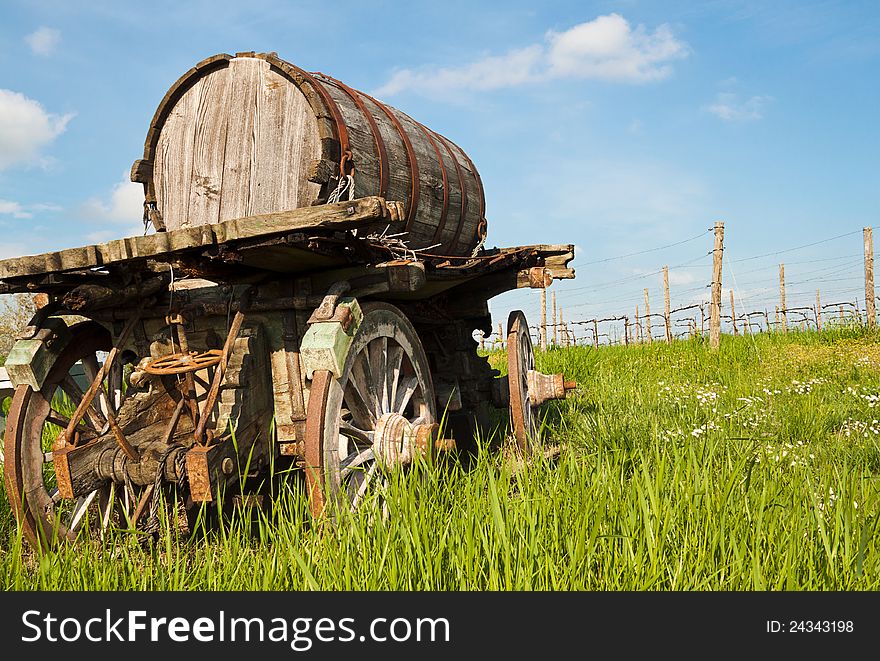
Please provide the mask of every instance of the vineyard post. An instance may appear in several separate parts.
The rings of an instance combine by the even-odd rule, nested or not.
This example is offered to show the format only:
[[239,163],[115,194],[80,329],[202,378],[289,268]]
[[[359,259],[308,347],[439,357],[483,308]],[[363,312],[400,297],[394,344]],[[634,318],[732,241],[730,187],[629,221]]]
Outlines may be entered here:
[[869,329],[874,329],[876,325],[876,314],[874,284],[874,265],[873,250],[872,227],[865,227],[863,231],[864,237],[864,258],[865,280],[865,293],[867,324]]
[[546,288],[542,288],[540,292],[541,308],[541,318],[539,332],[539,341],[541,351],[546,351],[547,345],[547,311]]
[[738,335],[738,331],[736,322],[736,318],[734,297],[734,293],[732,287],[729,291],[730,299],[731,315],[731,319],[733,330],[733,335],[736,336]]
[[562,307],[558,311],[558,319],[560,327],[561,336],[561,340],[560,344],[567,349],[568,345],[568,340],[567,331],[564,320]]
[[642,336],[642,331],[641,322],[639,316],[639,307],[640,306],[636,305],[635,312],[635,321],[636,327],[635,336],[635,340],[637,343],[641,343],[643,339]]
[[710,349],[717,350],[720,344],[720,318],[722,275],[722,266],[724,223],[720,221],[715,223],[714,230],[713,269],[711,288],[710,327]]
[[664,317],[666,342],[670,344],[672,340],[670,312],[670,296],[668,272],[668,266],[663,266],[663,273],[664,297]]
[[501,346],[501,348],[504,348],[504,337],[502,329],[502,324],[500,321],[498,324],[498,332],[499,342]]
[[553,338],[552,343],[554,347],[558,345],[557,317],[557,308],[556,295],[555,291],[551,293],[552,319],[552,324],[553,328],[552,335]]
[[596,318],[594,318],[593,322],[594,345],[597,350],[599,348],[598,335],[598,322]]
[[779,268],[780,305],[779,310],[781,315],[782,329],[783,333],[787,333],[787,315],[785,291],[785,282],[784,263],[780,263]]
[[483,350],[485,349],[485,333],[482,331],[480,331],[480,349]]
[[842,326],[845,320],[844,313],[844,309],[843,305],[839,305],[839,318]]
[[624,337],[625,345],[629,347],[630,339],[630,329],[629,320],[628,316],[624,316]]
[[701,336],[705,334],[705,312],[704,305],[702,302],[700,305],[700,332]]
[[646,334],[647,342],[650,344],[652,341],[652,336],[650,304],[649,299],[648,288],[644,288],[645,314]]
[[822,330],[821,310],[820,295],[820,291],[818,288],[816,292],[815,319],[818,332]]

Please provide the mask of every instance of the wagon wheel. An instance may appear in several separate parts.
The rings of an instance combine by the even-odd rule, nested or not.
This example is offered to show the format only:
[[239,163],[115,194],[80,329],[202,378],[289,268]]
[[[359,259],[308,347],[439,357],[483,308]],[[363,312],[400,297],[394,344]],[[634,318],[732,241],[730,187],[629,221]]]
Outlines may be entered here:
[[[35,392],[29,385],[18,385],[11,403],[5,437],[5,471],[7,497],[27,539],[35,546],[45,548],[74,539],[87,529],[103,533],[108,526],[122,518],[118,505],[123,501],[133,506],[130,497],[135,494],[108,484],[71,500],[61,498],[57,489],[53,458],[53,443],[69,422],[71,416],[84,395],[82,384],[93,379],[99,369],[101,356],[111,348],[111,337],[104,328],[91,321],[72,327],[73,338],[55,360],[41,389]],[[100,435],[108,429],[106,410],[118,411],[123,399],[123,369],[117,362],[105,381],[105,389],[101,389],[76,429],[83,443]]]
[[[306,430],[306,475],[313,516],[320,516],[325,506],[332,504],[343,509],[354,510],[369,496],[387,487],[390,471],[397,467],[406,467],[435,432],[436,406],[432,381],[425,352],[413,326],[396,307],[381,303],[370,303],[363,306],[364,317],[347,354],[341,376],[337,380],[329,371],[321,370],[315,372],[310,389]],[[383,504],[383,513],[387,515],[387,504]]]
[[514,310],[509,315],[507,325],[507,347],[509,395],[511,424],[518,449],[526,452],[540,445],[541,437],[537,417],[537,407],[533,405],[529,390],[528,372],[535,370],[535,356],[526,318],[522,311]]

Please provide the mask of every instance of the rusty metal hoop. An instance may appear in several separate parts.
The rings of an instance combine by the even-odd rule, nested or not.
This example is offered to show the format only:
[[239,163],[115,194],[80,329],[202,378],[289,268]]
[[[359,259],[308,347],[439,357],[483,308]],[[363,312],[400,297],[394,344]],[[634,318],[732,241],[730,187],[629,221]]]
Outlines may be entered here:
[[511,425],[519,451],[529,451],[541,444],[541,436],[535,408],[530,396],[528,375],[530,371],[535,369],[535,356],[526,318],[521,310],[510,311],[507,324],[507,347],[508,369],[509,405]]
[[191,351],[187,353],[174,353],[150,361],[144,368],[147,373],[158,375],[172,375],[189,373],[217,365],[221,361],[222,351],[218,349],[212,349],[203,352]]
[[[397,308],[389,304],[376,302],[363,304],[363,319],[346,356],[341,376],[337,379],[327,370],[316,370],[310,387],[305,434],[305,469],[312,514],[318,518],[330,507],[353,510],[387,485],[388,471],[396,461],[388,462],[388,445],[398,445],[402,456],[418,448],[421,435],[434,430],[433,426],[437,419],[435,394],[428,361],[420,340],[413,326]],[[383,514],[387,515],[387,504],[383,504]]]

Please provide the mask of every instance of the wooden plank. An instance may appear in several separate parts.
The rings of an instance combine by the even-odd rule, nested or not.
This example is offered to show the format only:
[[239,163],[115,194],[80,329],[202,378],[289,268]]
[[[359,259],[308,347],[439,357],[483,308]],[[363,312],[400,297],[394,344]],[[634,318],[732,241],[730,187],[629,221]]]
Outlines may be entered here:
[[156,189],[157,206],[168,229],[175,229],[184,225],[188,216],[189,196],[192,168],[192,149],[196,124],[194,117],[198,110],[203,82],[202,78],[182,95],[169,114],[161,130],[156,149],[156,159],[154,165],[154,181]]
[[312,205],[320,193],[321,185],[309,181],[309,168],[321,151],[319,131],[317,121],[305,95],[276,70],[266,66],[261,70],[262,82],[260,91],[262,109],[258,114],[260,123],[255,128],[255,166],[251,174],[252,180],[249,213],[253,215]]
[[213,225],[200,225],[144,236],[130,237],[101,244],[74,248],[40,255],[19,257],[0,261],[0,280],[48,273],[87,269],[109,264],[147,258],[161,259],[167,255],[227,242],[318,228],[346,229],[391,224],[397,222],[391,220],[385,201],[377,197],[366,197],[347,202],[307,207],[280,212],[239,218]]
[[223,182],[222,178],[226,140],[229,93],[231,76],[230,69],[226,67],[212,72],[203,78],[201,94],[196,114],[193,145],[193,154],[188,216],[186,222],[193,224],[211,224],[219,221]]
[[220,221],[248,216],[252,192],[252,171],[255,161],[255,131],[261,122],[262,98],[260,93],[261,68],[269,66],[263,59],[238,57],[230,62],[229,71],[231,80],[224,163],[223,168],[223,192],[220,203]]

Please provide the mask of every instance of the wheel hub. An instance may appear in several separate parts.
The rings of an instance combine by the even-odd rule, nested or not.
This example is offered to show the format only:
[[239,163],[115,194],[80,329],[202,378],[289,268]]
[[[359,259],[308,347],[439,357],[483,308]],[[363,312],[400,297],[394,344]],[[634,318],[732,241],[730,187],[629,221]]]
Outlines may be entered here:
[[418,426],[413,426],[404,416],[393,412],[382,415],[376,426],[373,441],[373,453],[383,463],[387,465],[407,465],[411,462],[416,451],[416,442]]

